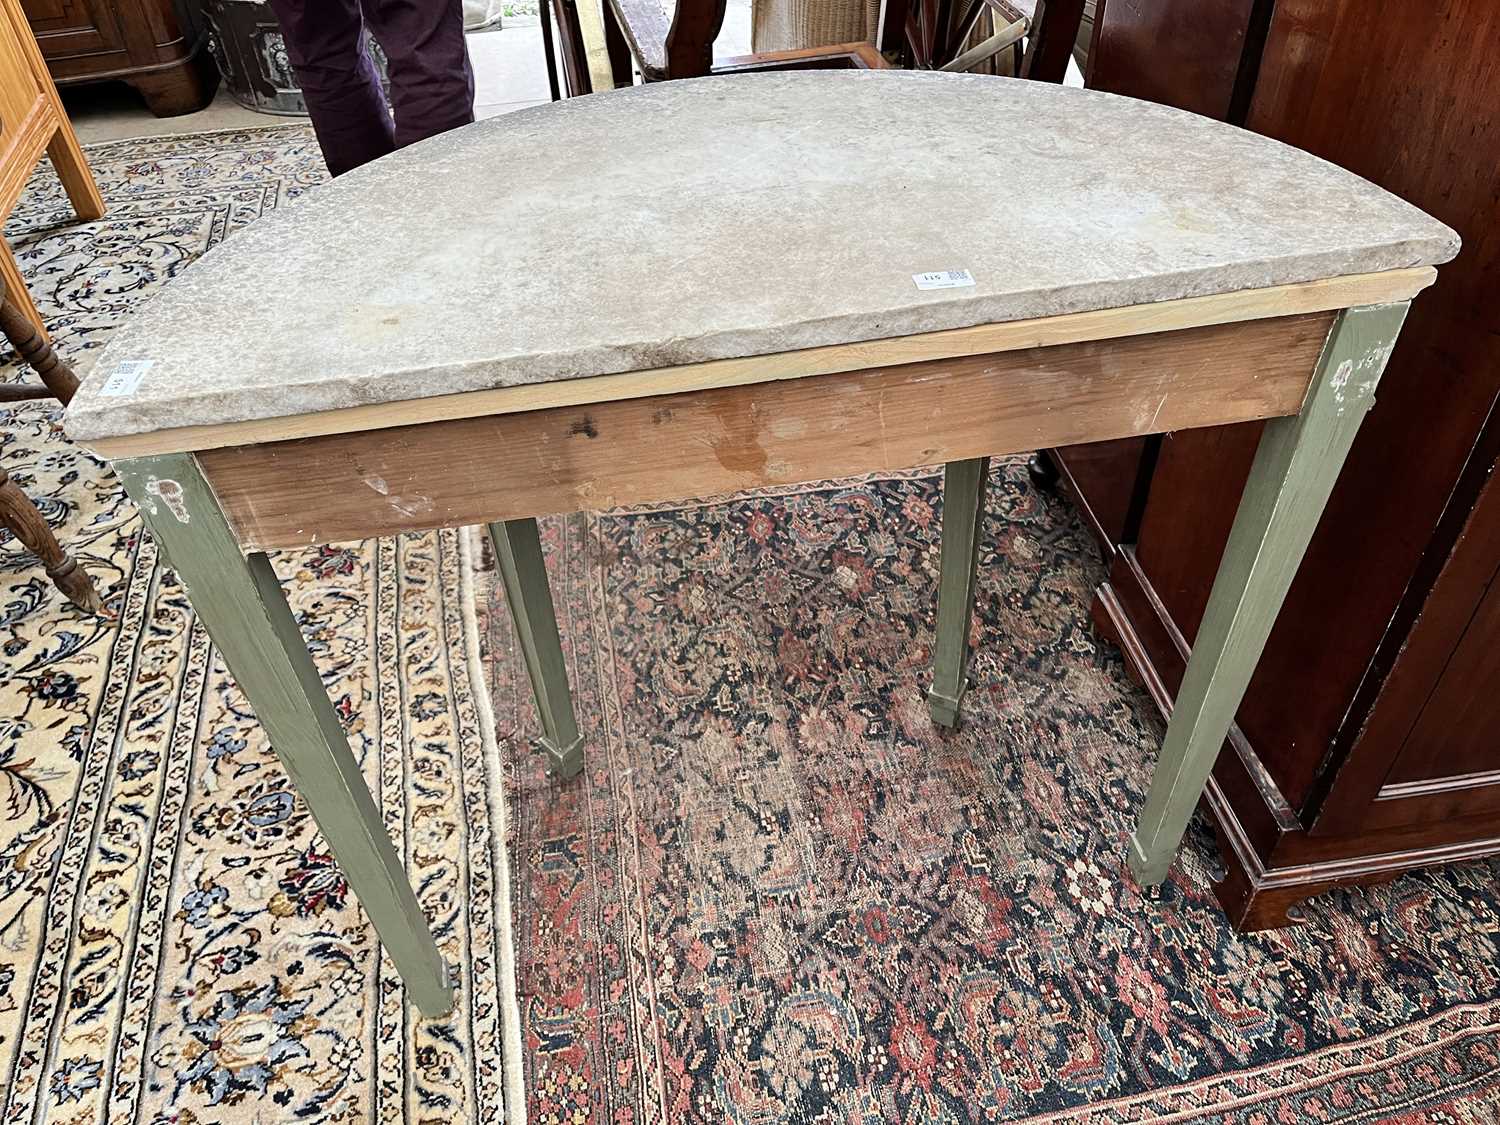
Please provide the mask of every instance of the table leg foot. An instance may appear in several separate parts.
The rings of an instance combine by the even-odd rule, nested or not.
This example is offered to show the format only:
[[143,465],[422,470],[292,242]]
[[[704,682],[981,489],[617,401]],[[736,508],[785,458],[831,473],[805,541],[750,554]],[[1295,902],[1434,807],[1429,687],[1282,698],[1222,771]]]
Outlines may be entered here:
[[985,489],[989,471],[989,457],[947,463],[944,474],[938,613],[933,658],[933,680],[927,696],[933,722],[951,728],[957,724],[960,704],[968,682],[968,639],[973,607],[980,533],[984,516]]
[[575,717],[557,622],[541,548],[537,521],[527,518],[490,523],[488,529],[533,692],[543,735],[536,741],[549,758],[548,773],[566,779],[577,775],[583,764],[583,741]]
[[1144,883],[1161,882],[1174,858],[1290,586],[1363,417],[1373,403],[1373,394],[1404,319],[1407,303],[1348,309],[1334,323],[1300,414],[1267,422],[1176,700],[1151,786],[1131,848],[1130,865]]
[[534,740],[535,747],[547,756],[546,773],[565,781],[581,772],[583,764],[583,740],[580,734],[573,742],[561,748],[548,737],[540,737]]
[[958,698],[944,697],[935,687],[928,689],[927,698],[929,712],[934,723],[945,728],[957,728],[964,691],[961,685]]
[[1170,869],[1173,855],[1150,857],[1137,834],[1132,834],[1127,858],[1129,866],[1138,883],[1143,887],[1158,885],[1165,880]]
[[403,979],[409,997],[425,1017],[443,1016],[454,1010],[455,996],[449,972],[404,870],[271,564],[264,554],[245,556],[192,455],[166,455],[115,462],[116,472],[139,507],[156,539],[169,547],[174,566],[200,618],[267,733],[273,747]]

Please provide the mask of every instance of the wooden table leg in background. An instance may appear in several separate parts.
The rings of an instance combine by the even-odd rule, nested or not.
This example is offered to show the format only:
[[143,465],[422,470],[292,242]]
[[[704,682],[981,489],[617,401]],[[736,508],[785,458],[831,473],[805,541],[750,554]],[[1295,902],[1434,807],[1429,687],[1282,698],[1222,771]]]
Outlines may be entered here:
[[944,473],[939,598],[933,657],[933,678],[928,694],[929,709],[934,722],[949,728],[956,726],[963,695],[967,687],[970,624],[973,610],[978,553],[984,514],[984,502],[990,462],[988,457],[947,463]]
[[264,553],[244,554],[191,453],[115,461],[113,467],[159,543],[166,549],[197,613],[268,734],[271,744],[316,822],[405,983],[409,995],[424,1016],[442,1016],[453,1010],[455,995],[446,966],[271,565]]
[[490,523],[488,529],[529,676],[543,734],[537,742],[548,758],[548,772],[566,779],[579,774],[583,761],[583,742],[574,713],[563,654],[535,519],[526,518]]
[[1184,675],[1145,806],[1131,843],[1130,865],[1143,884],[1163,881],[1230,727],[1307,546],[1393,348],[1409,305],[1404,303],[1347,309],[1333,325],[1300,414],[1267,422]]
[[[105,213],[105,206],[35,38],[28,26],[26,13],[16,0],[0,0],[0,103],[6,107],[6,166],[0,180],[0,226],[9,212],[40,153],[39,143],[45,138],[46,151],[80,221],[100,219]],[[46,340],[48,334],[42,317],[31,298],[9,245],[0,239],[0,279],[16,304]]]

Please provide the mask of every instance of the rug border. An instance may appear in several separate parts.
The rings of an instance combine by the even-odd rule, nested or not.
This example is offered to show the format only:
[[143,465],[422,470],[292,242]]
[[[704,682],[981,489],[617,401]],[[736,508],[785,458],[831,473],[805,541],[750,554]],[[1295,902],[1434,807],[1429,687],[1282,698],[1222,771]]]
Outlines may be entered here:
[[[209,129],[195,129],[176,132],[150,133],[80,142],[86,153],[94,150],[145,141],[172,141],[189,139],[195,137],[209,137],[227,134],[265,132],[312,127],[310,119],[305,118],[287,119],[272,123],[237,126],[225,126]],[[80,223],[91,222],[99,220],[76,220]]]
[[517,983],[509,857],[510,817],[491,697],[480,645],[475,582],[474,527],[458,528],[461,609],[463,617],[466,663],[480,725],[479,733],[488,780],[488,798],[492,816],[491,849],[496,882],[495,921],[499,942],[499,972],[502,1031],[502,1069],[506,1123],[526,1125],[527,1113],[524,1082],[523,1045]]
[[[1196,1119],[1207,1113],[1224,1113],[1251,1107],[1268,1100],[1318,1088],[1348,1076],[1376,1073],[1394,1063],[1404,1063],[1474,1037],[1500,1033],[1500,1002],[1488,1000],[1455,1004],[1417,1020],[1336,1043],[1300,1055],[1129,1094],[1097,1100],[1068,1108],[1010,1120],[1007,1125],[1027,1125],[1089,1119],[1101,1111],[1143,1109],[1153,1116],[1137,1119],[1159,1125]],[[1416,1034],[1446,1023],[1435,1040],[1396,1049],[1384,1058],[1343,1066],[1335,1074],[1315,1075],[1299,1084],[1229,1096],[1211,1105],[1176,1109],[1162,1106],[1163,1100],[1221,1084],[1240,1082],[1265,1075],[1281,1075],[1331,1057],[1385,1045],[1402,1036]]]

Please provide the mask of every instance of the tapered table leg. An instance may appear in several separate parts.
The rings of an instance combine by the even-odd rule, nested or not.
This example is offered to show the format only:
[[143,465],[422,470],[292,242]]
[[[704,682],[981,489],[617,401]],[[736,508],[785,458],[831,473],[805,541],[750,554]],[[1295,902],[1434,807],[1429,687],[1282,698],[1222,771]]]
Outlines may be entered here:
[[983,521],[985,493],[990,463],[988,457],[947,463],[944,473],[939,600],[933,662],[933,681],[928,693],[929,710],[935,723],[949,727],[956,726],[962,697],[967,686],[969,648],[968,637],[973,608],[980,535]]
[[1143,884],[1156,884],[1165,878],[1303,555],[1392,350],[1408,306],[1399,304],[1348,309],[1334,323],[1300,414],[1267,423],[1194,644],[1131,849],[1130,865]]
[[548,771],[567,779],[576,775],[583,766],[583,742],[574,713],[558,627],[545,569],[536,520],[525,518],[488,524],[488,528],[531,683],[543,733],[538,743],[549,758]]
[[452,1011],[455,996],[446,967],[275,574],[264,553],[244,556],[193,456],[176,454],[115,462],[114,468],[160,544],[166,548],[199,616],[256,713],[296,789],[307,804],[356,895],[405,982],[410,997],[424,1015],[439,1016]]

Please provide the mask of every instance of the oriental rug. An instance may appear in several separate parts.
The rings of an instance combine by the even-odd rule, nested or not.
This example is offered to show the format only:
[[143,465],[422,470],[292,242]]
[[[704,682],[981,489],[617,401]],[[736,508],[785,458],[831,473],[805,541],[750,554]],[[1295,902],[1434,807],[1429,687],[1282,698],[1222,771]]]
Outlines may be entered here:
[[[276,555],[276,566],[445,953],[458,968],[463,1004],[450,1020],[420,1021],[404,1002],[400,981],[183,594],[108,470],[63,439],[55,402],[4,411],[0,456],[107,597],[113,620],[82,615],[65,602],[20,545],[0,534],[0,1121],[86,1124],[505,1121],[506,1079],[519,1077],[499,779],[485,692],[476,689],[472,579],[458,533],[421,535]],[[88,153],[110,210],[102,221],[78,225],[45,167],[6,230],[61,350],[84,370],[110,333],[187,262],[325,177],[309,129],[292,127],[94,145]]]
[[729,499],[594,513],[544,521],[544,536],[588,748],[583,777],[560,789],[524,749],[534,722],[504,603],[489,576],[481,626],[511,789],[513,891],[530,1121],[656,1123],[1099,1122],[1500,1122],[1500,862],[1463,865],[1309,902],[1303,928],[1240,937],[1228,927],[1210,888],[1215,846],[1200,822],[1163,888],[1143,893],[1122,861],[1162,730],[1151,703],[1089,626],[1089,597],[1104,574],[1091,541],[1065,501],[1038,493],[1014,460],[995,466],[983,542],[973,686],[957,733],[934,730],[923,700],[936,600],[940,480],[934,471],[766,490]]

